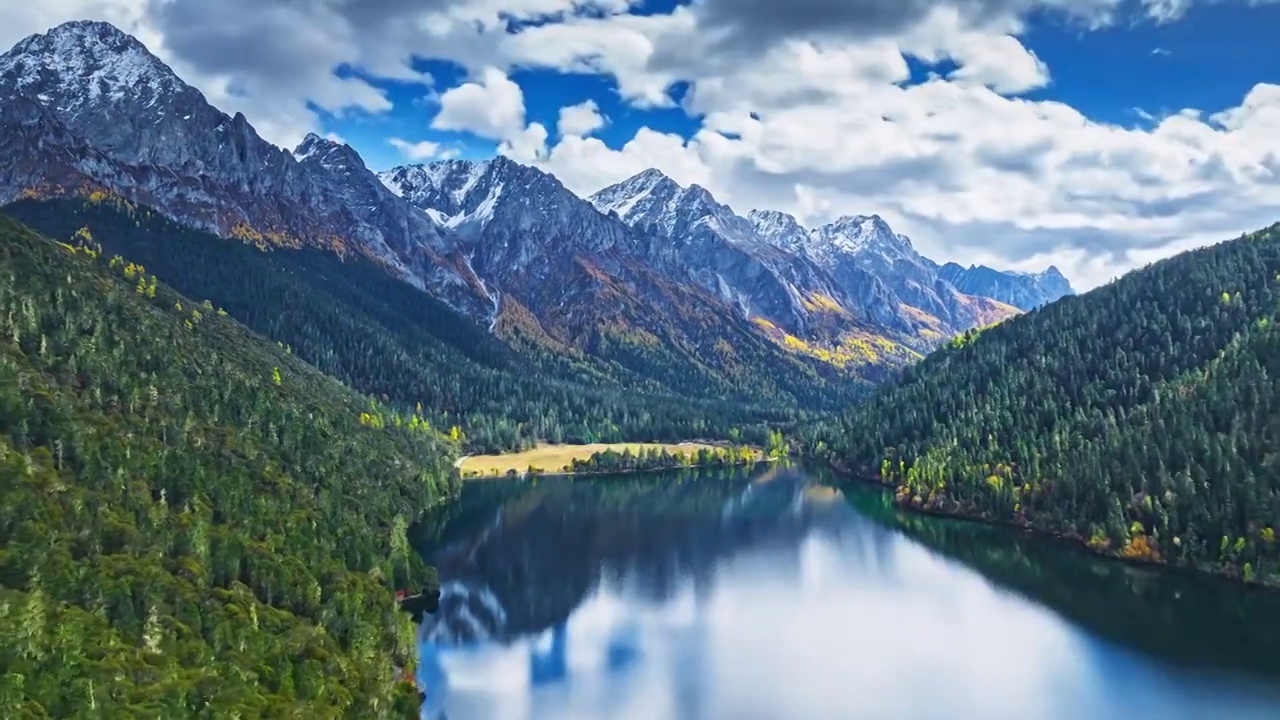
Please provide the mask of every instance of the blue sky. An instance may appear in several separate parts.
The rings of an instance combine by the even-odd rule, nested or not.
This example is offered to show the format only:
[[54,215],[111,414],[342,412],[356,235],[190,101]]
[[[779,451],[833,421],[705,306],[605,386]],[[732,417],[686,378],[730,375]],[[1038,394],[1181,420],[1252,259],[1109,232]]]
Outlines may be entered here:
[[1194,5],[1180,21],[1165,23],[1140,20],[1094,31],[1083,31],[1052,21],[1033,24],[1025,38],[1028,46],[1050,66],[1054,80],[1049,88],[1031,95],[1069,103],[1094,119],[1129,125],[1140,120],[1132,111],[1136,107],[1156,116],[1191,107],[1212,112],[1233,106],[1260,80],[1280,81],[1280,43],[1275,42],[1276,28],[1280,28],[1280,5],[1247,6],[1239,4]]

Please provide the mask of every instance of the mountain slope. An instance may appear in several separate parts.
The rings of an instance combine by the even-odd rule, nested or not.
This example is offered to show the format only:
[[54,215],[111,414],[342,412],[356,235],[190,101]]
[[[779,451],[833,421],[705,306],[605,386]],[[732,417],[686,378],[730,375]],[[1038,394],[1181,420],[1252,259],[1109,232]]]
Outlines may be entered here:
[[[27,38],[0,57],[0,94],[7,109],[0,113],[4,135],[21,134],[23,141],[3,143],[6,171],[0,172],[0,201],[8,202],[22,194],[49,195],[103,187],[201,229],[266,245],[323,247],[339,253],[358,252],[378,261],[395,274],[432,291],[463,311],[482,316],[489,304],[451,258],[451,239],[425,217],[389,194],[378,198],[378,183],[359,161],[345,163],[350,175],[338,183],[324,162],[307,162],[306,146],[300,149],[304,162],[261,139],[242,114],[230,117],[215,108],[135,39],[105,22],[73,22]],[[362,184],[363,196],[353,197],[348,189]]]
[[965,293],[990,297],[1028,311],[1075,293],[1068,280],[1053,266],[1039,273],[1021,273],[995,270],[985,266],[971,266],[967,269],[955,263],[948,263],[938,268],[938,274]]
[[[256,331],[291,347],[298,356],[354,387],[411,410],[415,408],[438,427],[461,426],[469,451],[492,452],[526,447],[539,440],[583,442],[634,440],[676,441],[696,437],[727,437],[736,430],[747,441],[765,443],[768,427],[790,427],[799,413],[795,400],[769,394],[763,385],[697,387],[698,376],[681,378],[683,394],[619,366],[566,347],[547,348],[550,339],[513,348],[483,328],[407,284],[390,282],[378,266],[355,256],[342,261],[330,253],[306,249],[270,252],[182,227],[140,207],[130,207],[119,202],[63,199],[56,201],[24,200],[3,210],[54,238],[70,240],[84,228],[111,252],[127,256],[189,296],[208,298]],[[827,397],[812,399],[812,409],[849,401],[839,386],[828,387]],[[502,324],[522,322],[510,312],[499,319],[496,335],[520,335],[524,329],[507,330]]]
[[205,305],[175,294],[141,267],[96,253],[88,237],[60,246],[0,217],[0,494],[0,629],[10,640],[0,650],[0,688],[7,717],[70,717],[91,709],[105,717],[302,716],[412,717],[418,698],[393,672],[415,661],[412,623],[396,606],[392,589],[434,584],[434,574],[407,548],[406,527],[452,491],[451,462],[457,447],[418,425],[401,427],[370,402]]
[[552,176],[502,157],[482,162],[456,160],[394,169],[379,175],[383,183],[456,234],[469,266],[480,276],[500,309],[495,329],[513,343],[528,345],[540,337],[623,367],[666,388],[694,398],[739,397],[746,392],[808,407],[828,407],[832,394],[847,394],[856,378],[820,360],[788,352],[735,311],[726,298],[692,281],[688,269],[661,256],[668,244],[662,237],[631,227],[577,197]]
[[1280,487],[1273,468],[1280,459],[1280,333],[1280,225],[1250,236],[1161,262],[1085,295],[1065,299],[981,333],[970,333],[905,373],[901,382],[817,432],[810,449],[855,472],[873,474],[897,486],[900,503],[936,511],[1009,522],[1080,539],[1096,549],[1125,557],[1185,565],[1269,583],[1280,583],[1280,549],[1274,537],[1280,522]]

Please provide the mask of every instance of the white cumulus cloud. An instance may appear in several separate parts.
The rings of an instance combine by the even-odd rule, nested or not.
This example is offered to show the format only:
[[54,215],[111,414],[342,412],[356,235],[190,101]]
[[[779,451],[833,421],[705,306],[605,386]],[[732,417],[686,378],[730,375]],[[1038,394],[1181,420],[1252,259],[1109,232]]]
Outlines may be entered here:
[[561,108],[557,125],[557,131],[562,136],[570,136],[585,137],[604,127],[606,121],[594,99],[578,104]]
[[432,159],[438,156],[441,150],[440,144],[429,141],[412,142],[397,137],[393,137],[388,140],[389,144],[399,150],[403,156],[412,161],[422,161]]
[[509,79],[504,71],[488,66],[477,79],[447,91],[440,97],[440,108],[432,123],[432,128],[444,130],[467,131],[480,137],[498,140],[506,140],[521,134],[525,128],[525,109],[523,93],[519,85]]

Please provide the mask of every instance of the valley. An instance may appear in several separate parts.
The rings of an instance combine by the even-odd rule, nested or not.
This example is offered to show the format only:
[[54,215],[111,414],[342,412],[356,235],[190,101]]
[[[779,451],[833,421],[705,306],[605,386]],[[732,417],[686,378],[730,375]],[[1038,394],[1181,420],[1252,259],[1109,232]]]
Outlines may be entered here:
[[[587,194],[549,171],[546,154],[521,163],[509,137],[486,153],[435,153],[374,164],[342,138],[311,132],[290,149],[269,142],[243,112],[225,113],[138,38],[105,21],[72,21],[22,40],[0,58],[0,631],[16,640],[0,650],[0,715],[19,717],[456,717],[496,717],[494,708],[538,708],[537,717],[597,717],[624,707],[638,717],[749,717],[817,717],[854,684],[872,692],[891,668],[903,689],[877,708],[888,717],[928,715],[910,689],[940,683],[974,717],[1070,717],[1076,700],[1100,717],[1125,717],[1126,700],[1207,713],[1220,700],[1243,717],[1266,717],[1279,706],[1265,620],[1280,587],[1280,224],[1157,261],[1079,295],[1056,265],[1026,272],[931,259],[879,214],[828,205],[801,218],[647,168]],[[590,679],[591,692],[561,695],[571,671]],[[1247,651],[1233,658],[1221,639],[1187,629],[1204,625]],[[845,650],[866,641],[880,666]],[[410,618],[405,595],[431,612]],[[966,691],[1028,686],[1029,694]]]

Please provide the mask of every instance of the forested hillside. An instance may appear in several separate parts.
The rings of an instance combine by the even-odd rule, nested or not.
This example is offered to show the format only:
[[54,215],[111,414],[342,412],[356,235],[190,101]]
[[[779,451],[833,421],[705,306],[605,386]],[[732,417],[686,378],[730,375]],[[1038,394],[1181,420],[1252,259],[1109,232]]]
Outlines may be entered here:
[[522,322],[518,310],[503,314],[496,329],[510,345],[412,286],[389,279],[384,270],[356,255],[343,260],[322,250],[262,250],[254,245],[191,231],[143,208],[115,200],[66,199],[48,202],[26,200],[4,210],[55,239],[67,240],[84,229],[107,250],[145,265],[163,281],[191,297],[208,298],[254,330],[280,342],[323,371],[408,412],[419,412],[439,428],[459,426],[468,449],[490,452],[528,447],[538,440],[561,442],[673,441],[713,437],[765,444],[770,428],[788,428],[807,411],[842,407],[858,396],[864,386],[830,368],[826,378],[813,370],[819,363],[783,356],[741,358],[750,371],[740,377],[725,377],[677,349],[603,336],[594,339],[594,358],[563,345],[536,341],[537,330]]
[[420,515],[452,493],[451,462],[457,447],[414,417],[397,417],[240,326],[213,306],[173,293],[146,268],[94,251],[94,243],[56,244],[0,217],[0,496],[0,699],[4,717],[414,717],[419,698],[397,672],[415,659],[413,623],[396,605],[392,589],[430,586],[435,575],[408,546],[407,529]]
[[1099,551],[1132,558],[1190,566],[1274,585],[1280,576],[1280,374],[1280,225],[1267,230],[1158,263],[1081,297],[1069,298],[981,333],[971,332],[906,372],[899,383],[808,437],[809,449],[847,470],[880,478],[897,487],[898,502],[927,510],[1012,523],[1079,539]]

